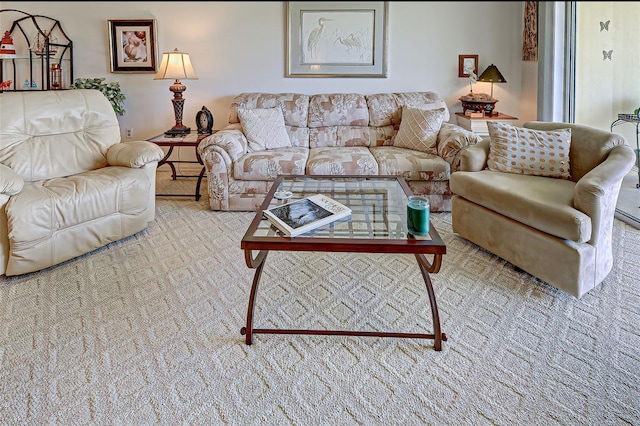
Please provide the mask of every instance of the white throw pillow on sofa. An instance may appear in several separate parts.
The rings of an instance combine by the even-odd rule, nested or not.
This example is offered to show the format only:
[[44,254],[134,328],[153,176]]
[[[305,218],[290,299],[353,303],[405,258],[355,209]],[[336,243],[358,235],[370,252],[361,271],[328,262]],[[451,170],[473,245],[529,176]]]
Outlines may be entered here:
[[251,152],[292,146],[290,139],[285,128],[284,117],[280,107],[264,109],[238,109],[238,114],[243,131],[248,141],[248,151]]
[[399,129],[392,146],[410,149],[427,153],[437,155],[437,136],[444,120],[445,112],[444,108],[435,109],[431,109],[403,106],[402,111],[402,117]]

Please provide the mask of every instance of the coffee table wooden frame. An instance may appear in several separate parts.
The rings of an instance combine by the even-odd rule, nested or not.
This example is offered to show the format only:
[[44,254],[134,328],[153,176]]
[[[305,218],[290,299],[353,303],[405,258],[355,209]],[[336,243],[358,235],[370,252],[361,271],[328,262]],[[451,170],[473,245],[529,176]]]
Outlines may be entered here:
[[[254,334],[286,334],[366,336],[429,339],[434,340],[434,350],[441,351],[442,341],[447,341],[447,336],[441,330],[436,298],[429,273],[439,272],[446,247],[434,226],[430,226],[430,240],[417,239],[408,233],[406,238],[396,239],[334,238],[319,238],[300,236],[292,238],[274,234],[267,236],[258,236],[254,234],[263,218],[261,211],[269,207],[275,192],[283,180],[297,177],[278,176],[240,243],[245,253],[245,260],[248,267],[256,270],[254,276],[249,298],[246,326],[241,328],[240,333],[246,337],[245,341],[248,346],[252,344]],[[258,286],[269,250],[282,251],[352,252],[363,253],[401,253],[414,254],[418,264],[428,293],[433,323],[433,334],[390,332],[339,330],[296,329],[275,329],[253,328],[254,307]],[[396,179],[406,196],[413,194],[403,178],[394,176],[372,176],[368,179]],[[362,179],[362,177],[344,176],[312,176],[311,179]],[[433,261],[427,260],[426,255],[433,255]],[[253,257],[254,250],[259,252]]]

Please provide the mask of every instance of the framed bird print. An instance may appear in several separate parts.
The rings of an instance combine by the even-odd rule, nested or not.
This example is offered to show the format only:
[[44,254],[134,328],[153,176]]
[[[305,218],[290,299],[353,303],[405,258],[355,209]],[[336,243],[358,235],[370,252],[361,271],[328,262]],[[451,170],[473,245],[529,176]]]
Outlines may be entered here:
[[311,2],[287,2],[286,9],[287,36],[286,41],[286,77],[387,77],[387,40],[388,2]]

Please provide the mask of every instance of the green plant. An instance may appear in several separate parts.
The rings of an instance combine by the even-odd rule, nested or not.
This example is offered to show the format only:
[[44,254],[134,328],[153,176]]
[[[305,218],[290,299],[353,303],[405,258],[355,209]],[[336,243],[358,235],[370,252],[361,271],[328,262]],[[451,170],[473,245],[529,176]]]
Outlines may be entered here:
[[105,78],[77,78],[70,87],[72,89],[96,89],[101,91],[111,103],[116,114],[120,115],[124,115],[126,111],[123,106],[123,103],[126,97],[122,92],[120,87],[119,82],[104,83]]

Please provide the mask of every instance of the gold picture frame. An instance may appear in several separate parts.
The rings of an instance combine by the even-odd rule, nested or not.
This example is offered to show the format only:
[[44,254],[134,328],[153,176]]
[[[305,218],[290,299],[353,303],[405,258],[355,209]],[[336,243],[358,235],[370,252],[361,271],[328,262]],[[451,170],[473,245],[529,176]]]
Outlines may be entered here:
[[287,34],[286,41],[286,77],[387,77],[387,52],[388,2],[286,2],[286,13]]
[[110,59],[110,69],[111,73],[153,73],[157,72],[156,23],[154,19],[138,19],[134,20],[108,20],[109,43]]

